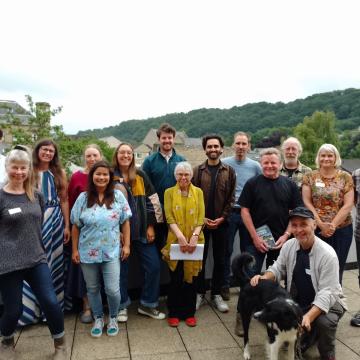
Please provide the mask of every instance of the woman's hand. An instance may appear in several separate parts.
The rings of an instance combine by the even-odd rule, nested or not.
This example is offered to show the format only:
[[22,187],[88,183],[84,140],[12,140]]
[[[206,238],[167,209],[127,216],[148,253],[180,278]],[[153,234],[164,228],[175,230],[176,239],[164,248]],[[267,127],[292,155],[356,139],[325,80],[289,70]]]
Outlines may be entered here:
[[130,253],[130,247],[128,245],[124,245],[123,247],[122,245],[121,254],[121,260],[123,261],[127,259],[129,257]]
[[184,253],[188,251],[188,245],[189,245],[184,235],[181,233],[182,234],[178,234],[177,238],[178,240],[178,244],[179,242],[181,252],[183,252]]
[[189,241],[188,247],[188,251],[189,253],[193,253],[195,251],[197,244],[198,240],[198,236],[194,235],[192,235]]
[[71,235],[70,228],[69,226],[65,226],[64,231],[64,244],[65,244],[69,243]]
[[79,264],[80,262],[80,258],[78,250],[73,250],[72,253],[72,260],[74,264]]
[[336,229],[334,225],[331,223],[319,222],[318,225],[321,231],[321,235],[325,237],[331,237],[334,233]]
[[155,233],[154,226],[152,225],[148,225],[146,233],[146,237],[149,244],[153,243],[155,240]]

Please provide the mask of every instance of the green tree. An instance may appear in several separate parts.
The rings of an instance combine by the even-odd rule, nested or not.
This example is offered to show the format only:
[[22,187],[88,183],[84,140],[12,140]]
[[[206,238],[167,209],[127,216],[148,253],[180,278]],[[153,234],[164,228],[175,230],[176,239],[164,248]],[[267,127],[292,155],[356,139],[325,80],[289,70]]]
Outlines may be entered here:
[[339,145],[339,140],[335,128],[336,118],[334,112],[326,111],[316,111],[310,116],[306,116],[303,122],[297,125],[294,130],[294,135],[299,139],[303,146],[303,153],[301,159],[301,161],[307,165],[314,167],[316,153],[321,145],[325,143],[330,143],[338,147]]

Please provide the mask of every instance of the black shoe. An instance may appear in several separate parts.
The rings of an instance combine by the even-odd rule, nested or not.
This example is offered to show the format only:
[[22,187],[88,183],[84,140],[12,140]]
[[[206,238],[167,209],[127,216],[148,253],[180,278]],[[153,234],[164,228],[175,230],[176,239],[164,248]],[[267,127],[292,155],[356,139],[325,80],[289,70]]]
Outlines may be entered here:
[[351,325],[356,327],[360,327],[360,310],[359,312],[355,314],[353,318],[351,319],[350,323]]
[[223,287],[220,292],[221,296],[222,296],[223,300],[228,301],[230,300],[230,289],[227,287]]

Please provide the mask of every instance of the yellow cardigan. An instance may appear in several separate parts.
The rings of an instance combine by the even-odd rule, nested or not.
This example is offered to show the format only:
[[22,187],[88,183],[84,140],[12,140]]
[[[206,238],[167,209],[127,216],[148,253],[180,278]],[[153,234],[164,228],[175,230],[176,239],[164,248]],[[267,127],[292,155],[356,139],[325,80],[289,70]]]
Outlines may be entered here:
[[[177,183],[175,186],[167,189],[164,194],[164,204],[166,220],[167,224],[176,224],[184,235],[187,240],[189,240],[195,228],[204,224],[205,208],[203,194],[201,189],[190,184],[185,210],[183,206],[181,191]],[[198,275],[202,267],[202,261],[196,261],[184,260],[184,281],[190,283],[193,281],[193,277]],[[171,271],[175,271],[177,264],[177,260],[170,260],[170,248],[171,244],[178,243],[178,240],[174,233],[169,229],[167,240],[166,244],[162,250],[164,260],[166,260]],[[202,230],[198,239],[199,244],[204,244],[204,236]]]

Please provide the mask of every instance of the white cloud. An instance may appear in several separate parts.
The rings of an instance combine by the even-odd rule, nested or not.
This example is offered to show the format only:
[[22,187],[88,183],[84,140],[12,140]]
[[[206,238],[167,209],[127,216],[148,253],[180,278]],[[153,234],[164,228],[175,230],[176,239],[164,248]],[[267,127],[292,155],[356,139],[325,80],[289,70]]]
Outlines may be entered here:
[[358,34],[360,25],[358,19],[360,7],[357,1],[231,1],[193,0],[171,1],[167,0],[99,1],[25,1],[13,0],[1,3],[3,16],[0,26],[2,37],[0,64],[0,98],[14,99],[24,104],[24,95],[29,94],[39,101],[48,101],[54,106],[63,105],[64,111],[54,119],[55,123],[62,123],[67,132],[118,124],[122,120],[148,117],[206,107],[226,108],[256,101],[288,101],[320,92],[360,86]]

